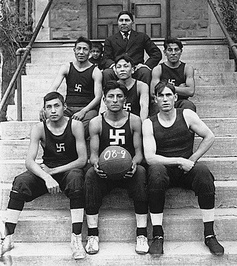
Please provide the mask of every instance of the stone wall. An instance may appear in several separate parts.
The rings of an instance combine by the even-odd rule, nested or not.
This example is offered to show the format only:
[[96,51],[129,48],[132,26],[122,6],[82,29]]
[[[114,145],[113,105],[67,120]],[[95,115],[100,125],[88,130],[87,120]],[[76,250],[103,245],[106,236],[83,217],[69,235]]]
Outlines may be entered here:
[[53,3],[50,13],[50,31],[51,39],[75,39],[82,35],[88,37],[87,5],[87,1],[83,0],[58,0]]
[[170,0],[171,14],[171,35],[177,37],[206,37],[209,35],[208,28],[209,24],[208,5],[206,0],[178,0],[180,1],[174,0]]

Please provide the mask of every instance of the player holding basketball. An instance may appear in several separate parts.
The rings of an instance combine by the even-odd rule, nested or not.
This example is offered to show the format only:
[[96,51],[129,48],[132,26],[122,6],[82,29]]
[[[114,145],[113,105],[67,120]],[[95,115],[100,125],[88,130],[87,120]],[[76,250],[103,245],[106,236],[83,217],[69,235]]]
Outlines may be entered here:
[[[170,83],[174,85],[178,96],[178,100],[174,103],[176,108],[190,109],[196,112],[196,106],[188,98],[193,96],[195,92],[194,70],[192,66],[181,61],[180,62],[180,58],[182,54],[183,48],[183,44],[179,39],[175,38],[167,38],[164,42],[164,53],[167,59],[166,61],[162,63],[155,67],[152,71],[152,78],[150,86],[150,95],[153,100],[154,94],[155,86],[159,81],[166,80]],[[158,112],[157,105],[151,105],[151,115]]]
[[[213,254],[219,256],[224,254],[224,249],[218,242],[215,236],[214,229],[214,213],[215,193],[214,178],[212,174],[209,170],[203,163],[199,162],[199,158],[205,154],[214,142],[214,136],[211,131],[197,115],[196,113],[189,109],[178,109],[174,108],[177,97],[174,86],[168,83],[160,82],[155,87],[155,93],[156,99],[159,109],[159,113],[144,121],[142,128],[143,130],[143,141],[145,158],[148,164],[148,195],[151,219],[153,227],[153,241],[149,249],[149,253],[154,254],[163,254],[163,239],[164,235],[162,225],[164,204],[165,202],[165,193],[169,186],[178,186],[193,190],[198,198],[198,202],[202,213],[202,217],[204,225],[204,231],[205,243]],[[195,152],[193,152],[194,136],[195,133],[203,139]]]
[[[31,132],[29,149],[27,154],[26,165],[27,171],[17,176],[14,180],[6,213],[6,220],[4,228],[0,231],[1,241],[1,255],[14,247],[12,237],[20,215],[25,203],[33,200],[38,197],[47,193],[54,194],[64,191],[65,195],[70,199],[70,205],[72,224],[71,246],[74,259],[80,259],[85,257],[85,251],[82,244],[82,238],[81,234],[82,228],[84,209],[84,175],[83,168],[87,161],[87,153],[84,135],[84,130],[82,122],[64,116],[65,105],[63,96],[57,92],[50,92],[44,98],[44,107],[47,120],[34,125]],[[35,162],[39,147],[40,143],[44,152],[42,158],[44,163],[40,164]]]
[[[85,249],[88,254],[96,254],[99,250],[98,212],[101,206],[103,197],[110,192],[113,188],[118,187],[127,188],[129,196],[133,198],[137,225],[137,241],[135,251],[140,254],[144,254],[148,252],[147,231],[147,214],[148,210],[146,192],[145,188],[146,184],[146,169],[140,165],[143,158],[142,151],[141,128],[141,121],[139,117],[122,109],[125,102],[127,93],[127,88],[122,84],[111,80],[105,85],[103,93],[104,93],[103,99],[107,108],[105,112],[91,120],[89,125],[91,154],[90,161],[93,166],[87,171],[85,179],[86,207],[86,211],[88,227],[88,240]],[[110,180],[103,171],[99,169],[98,163],[101,152],[107,147],[113,145],[123,146],[131,154],[133,163],[132,168],[121,180]]]

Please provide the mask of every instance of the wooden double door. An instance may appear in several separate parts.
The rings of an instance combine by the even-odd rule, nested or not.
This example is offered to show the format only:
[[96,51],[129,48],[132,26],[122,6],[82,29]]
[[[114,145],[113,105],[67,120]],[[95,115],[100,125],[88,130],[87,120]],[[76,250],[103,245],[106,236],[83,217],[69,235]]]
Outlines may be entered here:
[[101,0],[93,0],[92,3],[91,15],[92,19],[91,27],[92,29],[92,39],[104,39],[112,35],[118,31],[117,26],[117,16],[120,11],[127,10],[131,12],[134,16],[134,30],[146,33],[152,38],[157,38],[166,37],[167,29],[167,11],[166,0]]

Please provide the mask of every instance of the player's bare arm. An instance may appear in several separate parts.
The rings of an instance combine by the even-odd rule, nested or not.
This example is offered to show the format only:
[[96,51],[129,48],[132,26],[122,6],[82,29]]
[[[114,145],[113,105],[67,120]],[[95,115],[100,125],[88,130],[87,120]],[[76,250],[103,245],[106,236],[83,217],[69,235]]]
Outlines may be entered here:
[[155,88],[156,84],[160,81],[161,73],[162,75],[162,70],[161,65],[158,65],[154,67],[152,71],[152,77],[150,87],[150,95],[153,99],[154,98],[155,90]]
[[69,64],[65,64],[61,66],[57,75],[50,88],[50,91],[57,91],[61,84],[64,79],[69,72],[70,65]]
[[167,157],[159,155],[156,154],[156,144],[153,131],[152,123],[150,119],[146,119],[143,123],[142,126],[143,142],[143,146],[145,158],[148,164],[150,165],[160,163],[164,165],[177,166],[178,166],[185,171],[189,171],[193,166],[195,164],[191,160],[179,157]]
[[142,122],[148,117],[149,101],[149,88],[147,84],[143,82],[137,80],[138,92],[140,95],[140,107],[141,105],[140,113],[140,117]]
[[212,145],[214,141],[215,137],[213,133],[207,126],[198,116],[196,113],[191,110],[185,108],[183,113],[187,124],[192,131],[202,138],[202,139],[197,149],[189,159],[195,162],[200,158],[209,150]]
[[102,117],[101,115],[92,119],[89,124],[90,140],[90,149],[91,153],[90,158],[90,163],[93,165],[96,172],[101,178],[105,178],[107,177],[105,173],[100,169],[99,168],[98,162],[99,160],[99,152],[100,136],[102,128]]
[[136,164],[140,164],[143,158],[142,147],[142,133],[141,120],[139,117],[132,114],[130,114],[130,126],[132,130],[133,136],[133,142],[135,151],[135,155],[133,158],[133,162]]
[[56,193],[60,192],[59,184],[53,179],[51,175],[42,169],[40,165],[35,162],[35,160],[37,156],[39,148],[39,144],[42,139],[43,141],[44,135],[43,131],[44,133],[43,123],[39,123],[32,127],[30,138],[30,143],[27,155],[26,162],[26,168],[31,172],[40,178],[44,180],[49,193],[55,194]]
[[194,70],[192,66],[186,64],[185,67],[184,72],[186,79],[186,80],[185,84],[180,84],[180,86],[175,86],[176,91],[179,95],[183,96],[192,97],[194,95],[195,91],[195,85],[194,74]]

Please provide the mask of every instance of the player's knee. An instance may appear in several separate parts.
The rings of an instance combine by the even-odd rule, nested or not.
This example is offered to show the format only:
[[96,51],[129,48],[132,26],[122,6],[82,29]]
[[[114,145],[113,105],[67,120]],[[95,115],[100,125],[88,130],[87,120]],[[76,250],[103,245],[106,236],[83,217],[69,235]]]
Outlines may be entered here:
[[66,185],[65,190],[64,192],[67,197],[71,199],[76,198],[84,199],[84,174],[83,170],[78,168],[73,168],[68,174],[66,178]]
[[196,195],[214,195],[215,193],[214,177],[210,171],[207,166],[201,163],[196,163],[194,168],[195,174],[193,184],[193,188],[195,192]]

